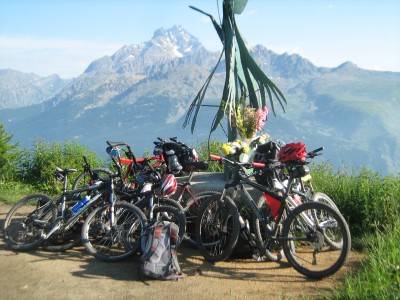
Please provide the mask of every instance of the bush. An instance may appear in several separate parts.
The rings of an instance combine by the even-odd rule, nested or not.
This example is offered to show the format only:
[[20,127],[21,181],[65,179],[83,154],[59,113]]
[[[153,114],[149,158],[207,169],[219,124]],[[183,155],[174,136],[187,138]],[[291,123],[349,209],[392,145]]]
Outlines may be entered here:
[[[215,140],[211,141],[207,141],[200,143],[196,148],[197,153],[198,151],[199,159],[201,160],[208,161],[209,159],[209,155],[211,154],[220,155],[221,151],[222,142]],[[208,172],[223,172],[223,166],[217,162],[211,162],[210,160],[208,170],[205,171]]]
[[391,225],[398,217],[400,213],[400,182],[400,178],[393,176],[388,176],[383,178],[378,174],[365,169],[358,171],[334,171],[331,166],[325,164],[313,166],[311,171],[313,178],[314,188],[329,195],[335,202],[347,220],[350,226],[353,235],[358,236],[367,233],[371,233],[377,230],[381,230],[387,225]]
[[90,151],[84,146],[82,146],[74,142],[65,141],[64,143],[47,143],[39,139],[34,142],[31,150],[26,149],[22,151],[22,156],[18,165],[19,176],[22,182],[36,186],[37,189],[50,194],[54,194],[59,192],[60,186],[54,177],[54,172],[56,167],[67,168],[75,168],[79,172],[69,175],[69,183],[72,183],[78,174],[83,171],[83,156],[85,155],[88,159],[92,167],[100,166],[104,166],[104,161],[97,156],[94,152]]
[[19,158],[19,151],[17,150],[18,144],[10,144],[11,138],[12,140],[12,135],[10,135],[4,130],[3,126],[0,122],[0,181],[9,181],[14,179],[16,175],[16,170],[15,165]]

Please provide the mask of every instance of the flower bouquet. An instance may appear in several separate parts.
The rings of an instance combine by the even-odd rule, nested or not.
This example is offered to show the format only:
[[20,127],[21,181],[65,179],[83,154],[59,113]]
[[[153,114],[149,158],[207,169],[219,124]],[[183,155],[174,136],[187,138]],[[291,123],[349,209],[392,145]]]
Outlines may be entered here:
[[237,141],[231,142],[226,143],[221,146],[221,149],[224,155],[225,155],[229,158],[237,161],[241,161],[240,156],[249,152],[249,146],[245,142],[238,139]]
[[243,96],[240,101],[240,102],[236,107],[234,112],[231,116],[232,124],[238,131],[238,132],[243,139],[250,139],[254,137],[258,131],[261,131],[265,124],[269,111],[268,107],[266,106],[262,109],[246,105],[245,96]]

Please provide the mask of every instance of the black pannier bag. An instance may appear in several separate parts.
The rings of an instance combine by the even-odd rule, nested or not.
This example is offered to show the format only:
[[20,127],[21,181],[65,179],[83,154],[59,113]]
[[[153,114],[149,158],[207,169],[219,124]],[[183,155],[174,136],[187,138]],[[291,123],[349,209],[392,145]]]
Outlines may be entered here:
[[173,174],[177,176],[184,175],[183,172],[190,172],[189,168],[187,164],[189,162],[193,162],[199,160],[195,149],[188,147],[184,147],[178,143],[172,142],[166,142],[161,145],[155,147],[154,152],[155,155],[159,155],[162,153],[167,162],[168,168],[167,172]]
[[[270,141],[266,143],[258,146],[254,152],[254,162],[264,163],[266,166],[275,164],[278,162],[277,155],[280,149],[276,142]],[[274,189],[273,183],[273,179],[275,178],[282,182],[284,176],[281,170],[274,171],[268,170],[263,170],[262,172],[258,172],[255,177],[256,181],[260,184],[267,186]]]

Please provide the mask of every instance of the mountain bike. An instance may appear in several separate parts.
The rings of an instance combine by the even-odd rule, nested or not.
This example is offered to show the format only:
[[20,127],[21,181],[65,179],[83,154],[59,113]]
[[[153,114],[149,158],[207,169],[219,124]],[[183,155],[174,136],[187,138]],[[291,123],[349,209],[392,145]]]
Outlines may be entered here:
[[[327,204],[339,212],[340,212],[334,201],[327,195],[321,192],[316,192],[312,185],[310,171],[307,165],[308,165],[310,161],[304,161],[301,165],[296,168],[292,168],[292,164],[280,163],[279,153],[275,153],[272,158],[265,158],[261,160],[269,167],[262,169],[256,168],[255,176],[257,181],[258,182],[268,186],[276,192],[282,194],[288,185],[288,180],[291,175],[293,175],[293,182],[291,188],[291,194],[288,196],[293,203],[292,207],[297,206],[303,202],[308,201],[315,201]],[[258,199],[258,206],[265,214],[269,215],[272,223],[272,216],[270,212],[270,206],[263,195]],[[334,241],[330,239],[327,231],[325,233],[326,242],[330,245],[332,249],[339,249],[342,245],[341,241]],[[276,251],[267,256],[271,261],[279,261],[284,256],[282,251]],[[257,239],[261,239],[262,235],[259,220],[256,218],[253,225],[255,233]],[[325,148],[321,147],[308,153],[305,158],[310,159],[322,154],[319,153]],[[270,148],[274,147],[274,142],[268,147]],[[280,150],[281,146],[277,149]]]
[[[196,246],[195,235],[195,223],[197,216],[198,209],[202,201],[210,195],[221,193],[217,191],[205,191],[194,193],[190,190],[191,181],[195,171],[208,169],[208,163],[203,161],[198,161],[197,155],[194,149],[179,141],[175,138],[171,138],[172,143],[158,137],[159,142],[154,142],[155,146],[154,156],[146,158],[135,158],[130,146],[125,143],[120,143],[108,142],[109,147],[108,152],[112,157],[115,166],[119,173],[123,174],[126,187],[120,190],[125,200],[133,203],[142,209],[150,203],[156,202],[160,205],[174,207],[184,213],[185,217],[186,229],[180,228],[180,236],[182,235],[183,240],[192,246]],[[172,159],[170,159],[170,166],[166,167],[168,159],[164,157],[170,157],[176,154],[167,151],[175,149],[177,154],[177,158],[182,162],[184,171],[189,174],[186,180],[177,183],[178,189],[162,195],[163,191],[159,190],[165,174],[169,169],[173,169]],[[141,190],[146,186],[145,193]],[[121,153],[125,154],[126,158],[122,157]],[[176,159],[173,164],[177,164]],[[136,166],[133,165],[136,160]]]
[[[351,239],[348,226],[343,217],[340,213],[328,205],[313,201],[309,201],[298,204],[290,198],[293,181],[299,174],[292,172],[289,178],[287,187],[283,194],[278,193],[273,190],[250,179],[255,173],[246,174],[244,169],[253,167],[264,168],[266,164],[258,163],[242,163],[234,161],[215,155],[210,155],[210,159],[231,165],[233,172],[233,179],[225,185],[221,196],[212,196],[204,202],[200,209],[196,225],[196,238],[199,251],[207,261],[214,262],[227,259],[233,251],[240,233],[249,242],[257,258],[272,251],[276,248],[282,248],[286,258],[295,270],[304,275],[311,278],[323,278],[333,274],[339,270],[345,262],[350,249]],[[258,239],[251,233],[246,221],[242,217],[236,205],[239,195],[241,190],[241,200],[250,207],[254,218],[258,219],[263,229],[262,239]],[[248,186],[262,192],[271,209],[272,218],[271,222],[270,214],[266,215],[249,193]],[[326,242],[324,234],[328,229],[331,235],[331,239],[340,240],[342,244],[341,248],[333,251]],[[303,161],[293,162],[291,168],[296,169],[304,166]],[[234,189],[229,197],[228,190]],[[316,217],[324,215],[324,219]]]
[[[134,240],[125,233],[126,228],[136,222],[140,225],[138,230],[140,234],[146,227],[146,218],[140,210],[131,204],[115,201],[113,190],[113,182],[111,176],[106,179],[98,178],[94,179],[90,185],[76,190],[67,190],[67,178],[70,173],[77,172],[77,169],[62,169],[57,166],[55,174],[59,180],[63,181],[63,193],[55,199],[43,194],[35,194],[26,197],[13,206],[7,215],[4,224],[4,238],[10,248],[19,251],[26,251],[34,249],[44,244],[53,251],[66,251],[81,241],[80,235],[82,224],[88,212],[100,206],[107,209],[110,222],[109,228],[114,235],[119,237],[112,241],[125,244],[124,253],[139,247],[138,239]],[[84,156],[85,163],[90,171],[90,166]]]

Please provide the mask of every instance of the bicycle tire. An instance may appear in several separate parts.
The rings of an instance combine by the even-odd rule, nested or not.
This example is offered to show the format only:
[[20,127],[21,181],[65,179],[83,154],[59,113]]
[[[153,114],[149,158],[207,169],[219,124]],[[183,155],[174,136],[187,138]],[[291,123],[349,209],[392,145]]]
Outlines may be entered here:
[[260,196],[258,201],[257,206],[260,210],[263,216],[267,218],[269,228],[262,228],[261,224],[258,218],[254,214],[253,219],[254,232],[256,239],[257,243],[262,246],[265,252],[261,254],[264,255],[271,261],[276,262],[281,261],[284,256],[284,252],[281,246],[275,243],[271,245],[270,249],[264,248],[269,239],[269,235],[265,230],[270,230],[275,227],[275,221],[272,215],[269,207],[265,200],[264,196]]
[[[89,184],[91,179],[89,173],[90,172],[84,171],[77,176],[72,186],[72,190],[78,189],[84,187],[85,187]],[[112,171],[106,168],[93,168],[91,170],[93,174],[98,174],[100,178],[106,179],[110,176],[108,175],[112,175],[113,173]]]
[[44,241],[44,234],[53,227],[56,217],[56,206],[53,200],[46,195],[40,194],[33,194],[23,198],[11,208],[6,217],[3,227],[4,238],[9,248],[18,251],[27,251],[35,249],[41,245]]
[[185,201],[186,205],[184,208],[185,212],[186,220],[186,233],[184,238],[184,242],[192,247],[197,247],[196,236],[196,222],[198,215],[199,210],[203,202],[211,196],[214,195],[220,195],[223,193],[216,191],[203,191],[194,194]]
[[210,197],[205,201],[200,209],[196,224],[196,238],[198,250],[207,261],[212,263],[225,260],[231,255],[238,240],[240,228],[239,213],[236,205],[230,197],[226,196],[221,200],[219,195],[215,195]]
[[[333,208],[338,212],[340,213],[339,209],[336,205],[334,201],[327,195],[323,193],[319,192],[315,192],[312,197],[312,200],[318,202],[327,204]],[[330,234],[329,229],[323,231],[323,233],[327,243],[331,246],[331,248],[336,250],[341,248],[343,245],[342,241],[334,241],[330,236]],[[325,217],[322,215],[318,215],[320,216],[315,216],[321,220],[323,220]]]
[[329,196],[324,193],[320,192],[314,192],[312,196],[312,200],[318,202],[324,203],[329,205],[333,208],[339,212],[339,209],[336,204]]
[[82,228],[82,242],[87,251],[96,258],[103,261],[120,261],[127,258],[138,250],[140,245],[140,238],[147,226],[147,221],[145,216],[141,210],[132,204],[125,202],[117,202],[114,204],[115,224],[111,227],[109,223],[109,205],[105,205],[92,211],[86,219]]
[[166,221],[175,223],[179,227],[179,231],[178,236],[179,234],[178,244],[180,244],[184,238],[186,229],[186,220],[185,215],[183,211],[174,207],[165,205],[160,205],[162,206],[158,206],[154,207],[153,212],[153,219],[151,223],[149,221],[149,226],[154,224],[157,221]]
[[[330,206],[324,203],[312,202],[308,202],[302,204],[289,213],[287,218],[284,223],[282,231],[283,242],[282,243],[286,258],[293,268],[300,273],[310,278],[319,279],[329,276],[335,273],[342,267],[345,262],[351,246],[351,240],[349,228],[342,215]],[[323,226],[335,228],[337,237],[343,240],[343,246],[337,250],[332,250],[325,240],[322,231]],[[314,218],[314,211],[324,211],[324,214],[331,216],[328,222],[320,222]],[[307,223],[307,219],[312,221],[312,225]]]

